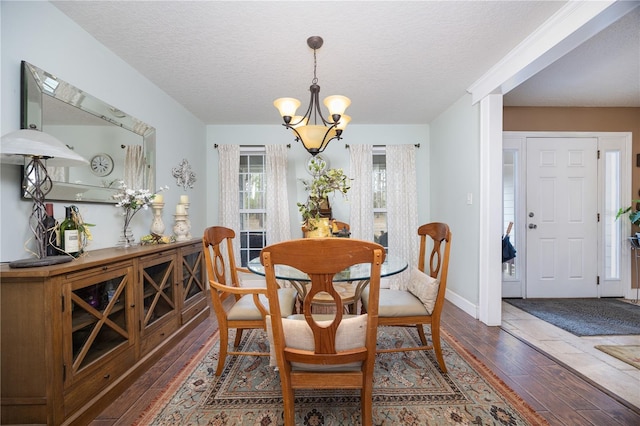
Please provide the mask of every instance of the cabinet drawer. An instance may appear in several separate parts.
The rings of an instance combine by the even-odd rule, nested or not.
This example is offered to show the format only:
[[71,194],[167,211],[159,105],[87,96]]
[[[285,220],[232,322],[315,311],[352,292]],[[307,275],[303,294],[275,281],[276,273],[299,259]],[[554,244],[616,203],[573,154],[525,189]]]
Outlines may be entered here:
[[140,355],[143,356],[147,353],[155,348],[175,332],[179,327],[177,315],[172,315],[169,317],[163,318],[162,322],[146,329],[140,344]]
[[82,279],[101,274],[118,269],[132,267],[132,261],[123,261],[121,262],[117,262],[105,264],[98,267],[94,267],[82,270],[77,272],[71,273],[66,275],[66,280],[71,281]]
[[65,417],[78,409],[102,390],[114,382],[136,362],[134,350],[127,350],[103,364],[99,368],[76,377],[73,385],[65,392],[64,401]]
[[193,300],[192,303],[189,303],[182,312],[181,319],[181,323],[184,324],[189,321],[202,311],[207,308],[208,304],[208,299],[203,295],[196,300]]

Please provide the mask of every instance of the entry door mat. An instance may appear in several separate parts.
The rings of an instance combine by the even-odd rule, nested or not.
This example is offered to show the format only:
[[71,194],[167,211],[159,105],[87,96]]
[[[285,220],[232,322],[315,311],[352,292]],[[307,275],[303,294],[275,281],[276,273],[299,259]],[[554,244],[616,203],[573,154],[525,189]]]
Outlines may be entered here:
[[640,345],[596,345],[595,348],[612,356],[628,364],[633,366],[638,369],[640,369]]
[[640,306],[624,302],[616,299],[600,298],[547,298],[541,299],[535,298],[527,299],[503,299],[503,301],[512,305],[551,324],[578,336],[621,335],[640,335]]
[[[443,329],[442,351],[449,373],[441,373],[432,350],[377,354],[376,359],[373,395],[373,424],[406,426],[429,425],[488,425],[501,426],[548,425],[545,419],[537,413],[487,367]],[[264,356],[229,356],[221,377],[214,376],[219,350],[219,340],[217,332],[165,389],[164,393],[143,412],[135,425],[139,426],[234,425],[282,425],[283,409],[279,375],[269,364],[269,358]],[[311,390],[295,390],[295,403],[296,425],[306,426],[357,425],[361,423],[359,390]],[[380,327],[378,331],[378,345],[382,348],[389,348],[399,344],[417,344],[419,337],[415,331],[397,327]],[[244,333],[240,351],[266,351],[267,334],[261,329]],[[233,341],[233,330],[228,340]]]

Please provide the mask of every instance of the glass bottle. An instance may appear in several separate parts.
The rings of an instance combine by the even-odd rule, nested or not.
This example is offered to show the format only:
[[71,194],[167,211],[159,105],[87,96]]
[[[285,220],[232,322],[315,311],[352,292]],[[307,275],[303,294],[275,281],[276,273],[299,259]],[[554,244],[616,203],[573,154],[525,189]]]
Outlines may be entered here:
[[68,254],[77,257],[80,253],[80,246],[79,233],[75,221],[73,220],[71,207],[65,207],[65,219],[60,226],[60,237],[62,250]]
[[49,203],[46,203],[45,206],[46,215],[44,221],[46,239],[45,243],[46,251],[45,251],[47,256],[54,256],[59,254],[57,248],[58,243],[56,233],[56,221],[54,217],[53,210],[53,204]]

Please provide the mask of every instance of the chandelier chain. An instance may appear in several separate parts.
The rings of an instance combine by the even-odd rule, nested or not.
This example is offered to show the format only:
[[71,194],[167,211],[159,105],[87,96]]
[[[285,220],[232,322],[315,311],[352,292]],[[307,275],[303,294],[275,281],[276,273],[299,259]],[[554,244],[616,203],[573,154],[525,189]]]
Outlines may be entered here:
[[314,77],[312,81],[312,84],[317,84],[318,80],[316,74],[317,65],[316,54],[316,50],[318,49],[313,49],[314,59]]

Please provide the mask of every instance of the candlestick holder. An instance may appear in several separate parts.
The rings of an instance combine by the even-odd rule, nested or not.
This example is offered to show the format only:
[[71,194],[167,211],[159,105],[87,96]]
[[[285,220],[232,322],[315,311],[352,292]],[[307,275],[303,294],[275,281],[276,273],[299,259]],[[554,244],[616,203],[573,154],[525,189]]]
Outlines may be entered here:
[[152,203],[153,219],[150,230],[152,234],[161,235],[165,232],[165,225],[162,219],[162,214],[164,206],[164,203],[156,202],[157,203]]
[[190,230],[190,226],[187,222],[187,214],[174,214],[174,224],[173,229],[176,241],[187,241]]
[[184,206],[186,214],[186,219],[185,219],[188,226],[189,231],[187,235],[187,238],[190,239],[192,238],[191,231],[191,224],[190,219],[188,213],[190,203],[186,202],[188,203],[179,203],[182,204]]

